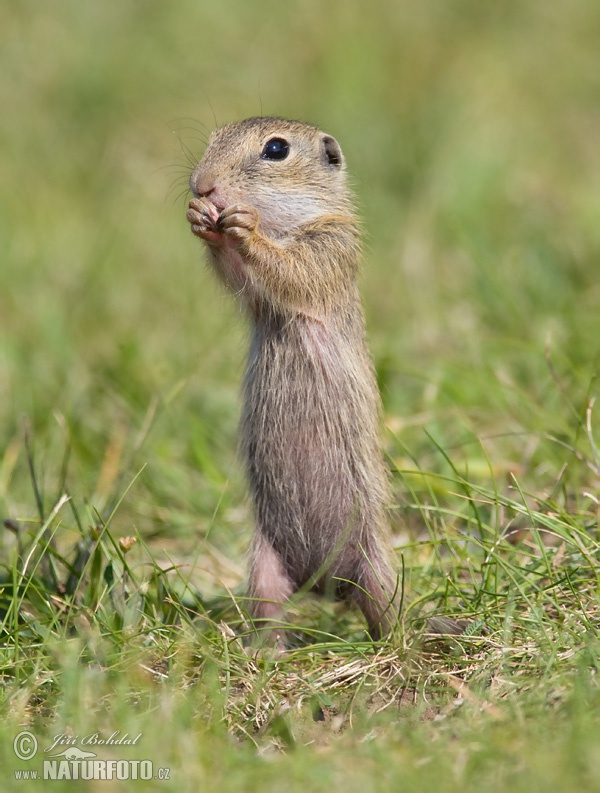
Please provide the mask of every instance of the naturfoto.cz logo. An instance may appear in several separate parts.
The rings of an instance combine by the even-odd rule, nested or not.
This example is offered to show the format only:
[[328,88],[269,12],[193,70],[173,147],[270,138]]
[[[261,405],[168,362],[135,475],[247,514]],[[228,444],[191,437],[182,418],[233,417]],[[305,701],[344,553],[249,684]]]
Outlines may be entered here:
[[[152,760],[130,760],[98,759],[96,753],[88,747],[113,746],[136,746],[142,733],[132,738],[127,732],[123,735],[117,730],[105,739],[98,732],[80,737],[66,734],[55,735],[52,745],[43,750],[46,756],[42,762],[42,769],[15,769],[14,774],[16,780],[87,780],[91,781],[104,780],[168,780],[170,776],[170,768],[155,768]],[[26,730],[19,733],[14,739],[13,746],[16,757],[20,760],[28,762],[34,759],[38,752],[38,740],[32,732]]]

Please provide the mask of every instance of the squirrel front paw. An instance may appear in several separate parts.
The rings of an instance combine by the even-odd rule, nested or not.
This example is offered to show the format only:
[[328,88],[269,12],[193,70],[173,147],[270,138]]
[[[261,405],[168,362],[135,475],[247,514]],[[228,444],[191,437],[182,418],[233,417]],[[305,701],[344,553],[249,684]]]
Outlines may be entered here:
[[237,247],[247,244],[251,237],[256,232],[259,220],[259,214],[256,208],[247,204],[233,204],[222,211],[217,222],[217,227],[218,231],[226,236]]
[[217,224],[219,217],[218,209],[206,198],[202,198],[194,198],[189,203],[189,208],[186,216],[191,225],[192,232],[197,236],[209,242],[217,242],[221,236],[217,228]]

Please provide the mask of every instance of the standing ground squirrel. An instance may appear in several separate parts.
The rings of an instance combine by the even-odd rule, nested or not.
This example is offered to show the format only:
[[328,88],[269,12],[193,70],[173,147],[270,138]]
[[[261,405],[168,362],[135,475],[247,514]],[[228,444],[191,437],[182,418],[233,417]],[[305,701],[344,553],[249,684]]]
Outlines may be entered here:
[[194,234],[206,241],[215,272],[243,303],[252,319],[252,337],[244,385],[241,442],[257,518],[248,576],[252,616],[281,647],[284,639],[280,622],[287,599],[303,585],[355,602],[365,615],[373,639],[389,633],[396,622],[396,577],[391,565],[384,506],[389,494],[379,441],[379,395],[365,338],[364,321],[356,280],[360,256],[358,224],[346,178],[344,157],[336,140],[311,125],[277,118],[255,117],[213,131],[203,157],[190,178],[192,198],[187,216]]

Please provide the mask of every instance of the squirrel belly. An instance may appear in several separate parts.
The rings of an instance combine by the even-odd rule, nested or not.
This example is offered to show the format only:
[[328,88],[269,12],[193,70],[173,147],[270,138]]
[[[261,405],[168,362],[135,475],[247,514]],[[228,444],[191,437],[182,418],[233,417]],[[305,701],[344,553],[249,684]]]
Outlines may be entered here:
[[[254,327],[244,387],[244,405],[241,428],[242,445],[259,528],[281,557],[287,573],[296,586],[302,586],[320,571],[322,580],[314,584],[321,589],[334,576],[351,580],[360,546],[367,547],[370,534],[380,532],[384,521],[382,505],[386,492],[386,481],[376,442],[377,397],[366,354],[357,356],[356,341],[349,345],[343,327],[332,333],[323,322],[298,313],[295,317],[256,323]],[[356,328],[349,333],[356,339]]]

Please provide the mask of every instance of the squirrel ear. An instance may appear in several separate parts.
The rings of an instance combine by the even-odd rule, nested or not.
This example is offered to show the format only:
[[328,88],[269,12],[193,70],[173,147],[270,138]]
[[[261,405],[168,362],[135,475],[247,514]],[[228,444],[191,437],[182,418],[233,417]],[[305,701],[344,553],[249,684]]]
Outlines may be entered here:
[[324,135],[322,139],[322,143],[326,159],[328,164],[336,168],[341,168],[344,163],[344,158],[340,147],[336,139],[328,135]]

